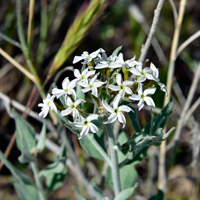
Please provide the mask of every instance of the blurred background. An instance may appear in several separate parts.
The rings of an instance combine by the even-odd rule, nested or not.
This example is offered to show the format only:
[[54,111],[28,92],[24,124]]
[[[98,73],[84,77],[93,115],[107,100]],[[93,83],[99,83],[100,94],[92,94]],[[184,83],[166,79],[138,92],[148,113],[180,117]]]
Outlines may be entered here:
[[[117,0],[115,1],[109,1],[107,5],[93,22],[92,26],[86,31],[85,36],[76,46],[75,50],[70,53],[68,57],[59,68],[51,77],[45,87],[45,91],[48,91],[58,72],[68,66],[72,66],[72,61],[75,55],[81,55],[83,51],[93,52],[99,48],[104,48],[109,56],[118,47],[122,45],[123,47],[121,51],[124,55],[124,60],[131,59],[135,54],[136,60],[140,57],[141,48],[145,41],[150,28],[158,1],[156,0],[145,0],[141,1],[127,0]],[[77,14],[83,11],[89,1],[73,0],[57,0],[53,1],[47,0],[35,0],[34,12],[33,39],[31,50],[31,58],[37,70],[38,74],[43,84],[55,56],[61,46],[67,32],[71,26]],[[199,95],[200,97],[200,85],[198,84],[192,98],[191,106],[197,101],[197,106],[187,122],[183,125],[176,150],[173,152],[167,151],[166,158],[167,162],[166,167],[168,180],[166,196],[171,200],[195,200],[200,199],[200,163],[199,156],[200,134],[199,124],[200,120]],[[176,110],[171,116],[168,122],[169,127],[176,126],[187,98],[200,58],[200,38],[198,38],[191,43],[179,54],[175,63],[175,68],[172,93],[173,100]],[[166,83],[172,42],[175,26],[173,13],[170,1],[165,1],[161,14],[155,36],[154,45],[151,46],[146,57],[146,62],[148,66],[152,61],[159,69],[161,82]],[[0,93],[5,95],[20,104],[26,106],[30,95],[36,96],[36,92],[32,90],[35,85],[17,69],[5,59],[1,55],[0,60]],[[159,147],[151,147],[148,152],[148,156],[140,163],[136,165],[139,185],[135,193],[135,199],[140,197],[146,199],[148,195],[152,195],[156,193],[158,174]],[[200,30],[200,4],[198,0],[189,0],[186,5],[184,16],[180,34],[179,46],[192,35]],[[19,41],[17,30],[16,11],[16,1],[12,0],[0,1],[0,32],[14,40]],[[4,153],[15,131],[15,125],[14,121],[8,114],[9,108],[5,106],[5,100],[0,95],[0,148]],[[8,169],[4,166],[0,172],[0,199],[10,200],[18,198],[10,180],[11,175]],[[64,185],[50,195],[49,199],[76,199],[72,187],[74,185],[79,185],[79,180],[73,177],[69,171],[67,174]],[[26,60],[21,50],[12,44],[0,37],[0,47],[21,65],[26,67]],[[75,135],[72,135],[73,147],[89,180],[94,172],[87,171],[86,162],[83,158],[84,151],[82,152]],[[18,157],[20,153],[14,144],[8,158],[11,163],[20,170],[24,170],[27,174],[31,173],[29,168],[24,164],[18,163]],[[29,14],[29,0],[22,0],[22,19],[25,36],[25,38],[27,34]],[[38,163],[39,167],[43,168],[52,161],[54,154],[45,149],[44,153],[39,156]],[[164,96],[163,92],[158,91],[154,96],[155,103],[158,108],[162,108],[163,104]],[[139,113],[140,121],[142,126],[150,120],[150,116],[149,111],[144,110]],[[28,120],[35,128],[39,132],[42,126],[42,124],[32,117],[28,117]],[[73,72],[66,71],[58,78],[58,86],[67,75],[73,78]],[[60,144],[59,136],[55,134],[49,134],[48,136],[55,144]],[[41,23],[45,24],[44,9],[48,11],[46,30],[42,30]],[[32,110],[37,113],[41,111],[36,105],[43,100],[40,97]],[[97,167],[99,162],[90,158],[86,158]],[[176,0],[173,2],[178,10],[180,5],[180,1]],[[81,64],[77,64],[73,67],[80,69]],[[173,159],[168,162],[171,154],[173,154]],[[14,101],[10,101],[8,106],[12,106]],[[168,144],[173,138],[173,133],[169,139]],[[149,182],[153,183],[150,187]]]

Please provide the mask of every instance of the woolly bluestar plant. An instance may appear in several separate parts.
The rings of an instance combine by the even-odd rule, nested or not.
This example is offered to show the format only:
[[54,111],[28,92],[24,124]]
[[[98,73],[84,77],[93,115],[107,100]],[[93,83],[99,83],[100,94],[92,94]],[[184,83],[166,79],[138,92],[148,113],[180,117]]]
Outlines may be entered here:
[[[42,109],[39,115],[45,119],[50,109],[54,111],[60,122],[73,132],[77,134],[81,144],[91,156],[98,158],[103,158],[108,164],[112,170],[113,187],[115,195],[121,194],[122,189],[120,179],[119,168],[131,162],[143,150],[147,151],[148,147],[153,144],[160,145],[161,141],[167,138],[169,134],[163,135],[161,130],[163,129],[167,118],[171,111],[171,102],[166,106],[156,119],[152,118],[153,121],[141,130],[139,123],[136,123],[137,114],[133,108],[133,105],[136,101],[139,111],[144,107],[144,103],[151,107],[155,107],[155,103],[151,96],[154,94],[158,86],[167,94],[166,86],[160,82],[159,75],[159,71],[152,62],[149,67],[145,66],[134,57],[128,60],[124,61],[123,54],[119,53],[120,47],[114,51],[112,55],[107,56],[105,50],[101,48],[92,53],[85,52],[80,56],[74,56],[73,64],[82,61],[83,66],[81,71],[74,69],[74,79],[70,80],[67,76],[62,83],[62,89],[57,88],[53,88],[52,92],[53,96],[48,95],[39,105]],[[127,124],[127,116],[129,116],[137,133],[132,136],[127,142],[121,145],[116,141],[112,126],[117,120],[120,124],[123,130]],[[98,141],[97,137],[100,132],[107,136],[110,149],[110,156],[106,153],[104,149]],[[126,158],[123,162],[119,164],[118,159],[117,151],[121,151]],[[86,143],[82,142],[84,138],[88,139]],[[54,102],[56,96],[56,104]],[[97,134],[95,138],[93,134]]]

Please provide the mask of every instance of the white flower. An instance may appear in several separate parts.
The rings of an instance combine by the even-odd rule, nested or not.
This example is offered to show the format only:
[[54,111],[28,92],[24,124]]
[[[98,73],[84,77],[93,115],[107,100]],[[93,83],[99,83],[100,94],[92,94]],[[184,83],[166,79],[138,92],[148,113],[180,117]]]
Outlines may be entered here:
[[141,83],[139,83],[138,91],[138,95],[133,94],[133,95],[129,97],[132,101],[133,100],[139,101],[138,106],[140,111],[143,108],[144,104],[145,101],[147,104],[147,105],[155,107],[155,104],[152,98],[147,96],[147,95],[151,95],[155,93],[156,89],[157,88],[152,88],[144,90],[144,93],[143,90],[143,84]]
[[124,96],[126,92],[127,93],[131,95],[132,95],[132,90],[127,86],[132,85],[135,83],[132,81],[126,81],[122,82],[122,76],[121,74],[117,74],[116,77],[116,81],[118,85],[119,86],[111,85],[113,84],[108,85],[108,88],[114,91],[119,91],[119,93],[123,99]]
[[96,69],[110,68],[114,68],[121,67],[121,64],[116,62],[116,60],[117,56],[112,55],[108,57],[107,56],[105,53],[102,53],[102,57],[100,57],[98,58],[98,62],[99,62],[95,68]]
[[124,61],[123,56],[123,55],[124,54],[120,53],[117,58],[116,62],[120,63],[122,66],[120,67],[125,68],[126,67],[127,68],[134,67],[134,66],[139,64],[139,62],[135,60],[135,55],[132,59]]
[[137,82],[143,82],[147,79],[150,80],[154,80],[155,78],[153,77],[153,73],[152,69],[151,69],[147,67],[143,69],[142,68],[142,63],[139,63],[136,67],[136,68],[134,67],[129,69],[130,72],[137,76],[138,76]]
[[77,78],[74,79],[77,83],[82,82],[88,83],[88,77],[94,75],[96,70],[89,71],[88,72],[89,68],[86,68],[81,74],[78,69],[75,69],[74,72],[74,76]]
[[43,103],[39,103],[38,106],[43,108],[41,108],[41,112],[39,114],[40,117],[45,118],[47,115],[49,111],[49,108],[54,111],[57,112],[57,109],[53,101],[55,97],[54,95],[52,96],[49,94],[47,94],[47,96],[44,100],[43,98]]
[[104,50],[101,48],[96,51],[90,54],[86,51],[83,52],[81,56],[75,56],[73,61],[73,65],[74,64],[80,61],[81,60],[85,60],[81,63],[83,64],[87,64],[88,63],[98,56],[99,53],[105,52],[105,50]]
[[91,121],[96,120],[98,119],[99,115],[95,114],[90,114],[86,119],[82,117],[81,116],[82,122],[74,122],[73,124],[77,127],[83,128],[82,129],[82,131],[81,131],[79,139],[80,139],[84,136],[88,134],[89,130],[90,131],[94,133],[98,133],[98,129],[96,125],[91,122]]
[[159,71],[152,62],[150,65],[151,70],[152,68],[154,79],[155,77],[155,80],[158,84],[160,87],[162,91],[166,93],[166,96],[168,96],[168,94],[166,86],[162,83],[160,82],[159,77]]
[[78,84],[82,86],[82,87],[86,87],[80,91],[84,93],[85,93],[89,91],[93,91],[90,93],[96,97],[98,97],[97,88],[102,86],[102,85],[106,83],[107,82],[96,81],[95,83],[95,81],[97,78],[99,74],[99,73],[97,74],[91,79],[89,83],[85,83],[81,82]]
[[126,124],[126,119],[122,112],[129,112],[133,110],[129,107],[125,105],[119,106],[118,106],[120,99],[119,95],[118,97],[113,103],[113,108],[106,103],[105,105],[102,101],[102,103],[103,105],[106,110],[112,114],[108,117],[108,119],[104,124],[112,123],[118,119],[120,123],[124,124],[123,125],[122,129],[123,128],[124,128]]
[[61,110],[61,115],[64,116],[68,115],[72,113],[73,119],[75,120],[79,118],[80,116],[80,114],[77,108],[77,106],[81,103],[85,102],[85,100],[81,99],[79,99],[74,102],[72,102],[71,98],[68,97],[66,102],[67,106],[69,106],[68,108],[62,111]]
[[52,91],[52,95],[53,94],[58,98],[63,95],[72,95],[75,100],[76,98],[76,94],[74,89],[72,89],[76,86],[76,82],[77,81],[73,80],[70,82],[68,77],[67,77],[63,80],[62,85],[62,87],[63,89],[54,88]]

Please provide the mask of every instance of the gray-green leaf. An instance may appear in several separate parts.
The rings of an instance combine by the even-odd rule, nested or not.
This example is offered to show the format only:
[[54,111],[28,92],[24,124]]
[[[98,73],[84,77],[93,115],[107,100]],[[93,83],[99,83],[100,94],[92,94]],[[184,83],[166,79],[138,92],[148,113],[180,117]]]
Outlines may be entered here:
[[114,200],[127,200],[127,198],[128,198],[133,194],[135,189],[138,185],[137,182],[134,187],[130,188],[128,188],[122,191],[116,196]]
[[12,111],[14,116],[16,126],[17,136],[17,146],[21,152],[21,156],[19,157],[19,161],[23,163],[26,163],[34,160],[36,158],[32,155],[31,151],[34,149],[36,141],[35,138],[35,132],[33,127],[22,117],[14,110]]

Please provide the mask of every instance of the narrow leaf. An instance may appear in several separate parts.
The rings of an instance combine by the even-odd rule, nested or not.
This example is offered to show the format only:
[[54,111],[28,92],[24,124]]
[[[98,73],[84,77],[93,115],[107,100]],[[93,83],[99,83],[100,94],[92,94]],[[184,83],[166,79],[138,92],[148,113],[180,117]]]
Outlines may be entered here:
[[122,48],[122,46],[120,46],[114,50],[112,54],[113,55],[117,55],[118,53]]
[[131,120],[133,126],[136,132],[141,132],[140,124],[139,124],[136,111],[134,107],[130,104],[128,106],[135,112],[132,112],[132,111],[128,113],[129,116]]

